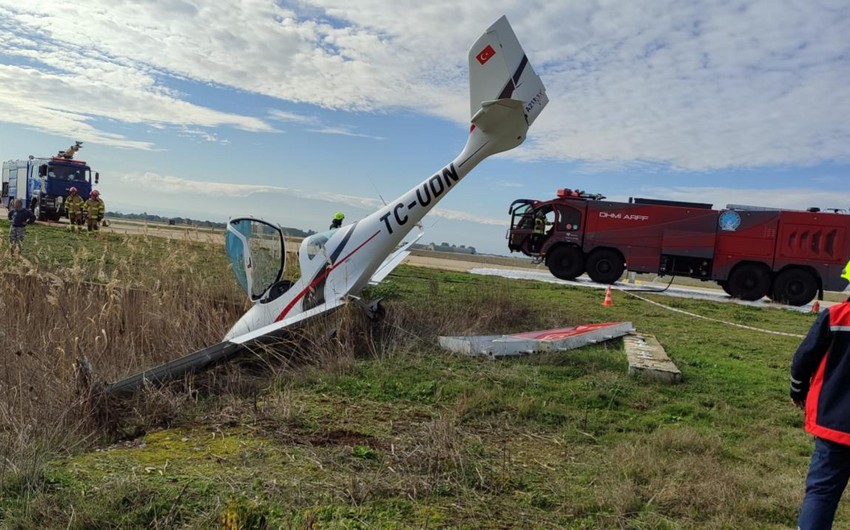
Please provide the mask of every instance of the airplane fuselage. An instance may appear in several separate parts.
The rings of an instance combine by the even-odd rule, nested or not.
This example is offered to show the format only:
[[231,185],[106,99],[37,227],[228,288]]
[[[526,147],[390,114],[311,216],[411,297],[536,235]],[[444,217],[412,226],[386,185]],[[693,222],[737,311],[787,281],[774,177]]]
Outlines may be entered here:
[[224,340],[242,342],[267,334],[301,320],[337,307],[350,298],[358,297],[376,272],[413,228],[480,162],[491,155],[517,147],[524,141],[529,127],[548,102],[543,84],[531,67],[506,18],[502,16],[473,45],[469,52],[471,126],[465,147],[455,159],[395,200],[363,219],[335,230],[305,238],[299,250],[300,279],[279,297],[261,299],[229,331]]
[[[452,189],[483,159],[505,148],[495,138],[477,128],[473,128],[463,151],[450,163],[398,198],[362,220],[333,231],[327,241],[310,256],[310,238],[306,239],[299,250],[299,261],[302,276],[281,296],[268,302],[255,304],[231,329],[224,339],[230,339],[247,334],[251,337],[265,334],[264,328],[282,320],[322,307],[325,303],[345,297],[357,297],[368,284],[369,280],[387,257],[422,219]],[[523,137],[525,130],[511,131],[513,137]]]

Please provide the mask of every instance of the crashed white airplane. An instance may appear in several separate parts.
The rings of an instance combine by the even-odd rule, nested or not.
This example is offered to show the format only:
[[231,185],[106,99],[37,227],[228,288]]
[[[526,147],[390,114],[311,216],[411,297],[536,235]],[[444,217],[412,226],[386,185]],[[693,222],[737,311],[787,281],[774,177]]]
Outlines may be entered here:
[[403,260],[412,241],[396,250],[400,243],[429,211],[477,165],[488,156],[517,147],[525,140],[528,129],[548,102],[544,86],[528,61],[506,17],[501,17],[477,40],[469,52],[471,127],[465,147],[453,161],[392,202],[360,221],[305,238],[299,250],[300,279],[294,282],[281,280],[285,256],[283,235],[277,227],[253,218],[234,219],[227,225],[227,250],[238,280],[255,305],[235,324],[221,343],[107,386],[108,393],[118,394],[135,391],[146,382],[163,382],[226,360],[254,341],[273,336],[353,300],[371,283],[379,282]]

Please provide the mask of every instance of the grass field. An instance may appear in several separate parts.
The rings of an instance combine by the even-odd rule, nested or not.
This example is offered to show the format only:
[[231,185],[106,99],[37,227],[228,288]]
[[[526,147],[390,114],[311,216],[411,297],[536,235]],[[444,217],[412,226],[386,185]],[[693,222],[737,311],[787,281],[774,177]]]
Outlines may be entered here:
[[[353,308],[317,325],[297,340],[253,352],[238,363],[120,402],[94,404],[75,374],[74,360],[85,353],[98,376],[108,381],[217,341],[245,307],[218,246],[137,236],[67,234],[56,228],[36,226],[28,230],[24,261],[2,257],[5,328],[0,337],[0,528],[59,528],[430,528],[723,529],[793,527],[812,444],[787,396],[789,360],[799,340],[696,319],[615,292],[614,307],[602,307],[599,291],[402,266],[372,294],[386,297],[388,313],[380,324],[369,323]],[[438,335],[503,333],[625,319],[643,333],[654,334],[683,372],[684,382],[673,387],[629,376],[621,340],[572,351],[493,362],[450,354],[437,347]],[[720,320],[803,335],[814,318],[810,314],[647,295],[666,305]],[[835,528],[850,527],[850,511],[841,507]]]

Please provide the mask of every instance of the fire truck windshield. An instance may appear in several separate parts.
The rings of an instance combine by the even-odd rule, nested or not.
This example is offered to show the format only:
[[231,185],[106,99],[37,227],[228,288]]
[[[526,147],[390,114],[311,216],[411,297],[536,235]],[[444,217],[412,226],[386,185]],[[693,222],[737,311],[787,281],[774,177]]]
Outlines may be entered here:
[[82,166],[48,165],[48,177],[52,179],[72,181],[87,181],[87,168]]
[[521,229],[531,229],[533,224],[533,209],[531,203],[524,203],[512,208],[512,228]]

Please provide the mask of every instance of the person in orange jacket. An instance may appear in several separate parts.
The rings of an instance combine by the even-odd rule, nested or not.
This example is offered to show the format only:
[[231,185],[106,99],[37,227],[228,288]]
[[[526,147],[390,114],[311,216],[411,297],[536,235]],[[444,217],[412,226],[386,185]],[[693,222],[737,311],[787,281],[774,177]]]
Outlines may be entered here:
[[[850,377],[850,299],[821,311],[796,352],[792,361],[790,396],[795,405],[805,412],[804,429],[815,438],[815,446],[806,480],[805,495],[798,518],[798,529],[803,530],[827,530],[831,528],[839,501],[850,477]],[[850,282],[850,261],[841,276]]]

